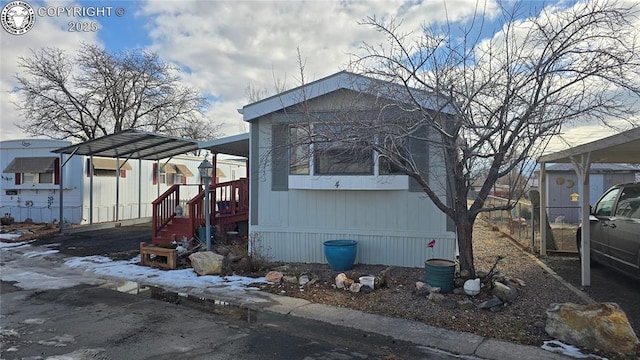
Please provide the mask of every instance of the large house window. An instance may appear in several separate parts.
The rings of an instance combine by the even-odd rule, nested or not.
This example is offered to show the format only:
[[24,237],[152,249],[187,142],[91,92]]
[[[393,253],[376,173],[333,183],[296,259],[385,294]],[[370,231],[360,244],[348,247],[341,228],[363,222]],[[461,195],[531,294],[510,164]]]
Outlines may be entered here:
[[[291,175],[303,175],[310,174],[310,164],[313,164],[313,175],[374,175],[374,155],[372,149],[363,142],[359,143],[352,139],[356,139],[355,129],[346,124],[312,124],[312,137],[308,136],[310,132],[308,127],[296,125],[290,127],[290,151],[289,155]],[[305,137],[312,140],[305,141]]]

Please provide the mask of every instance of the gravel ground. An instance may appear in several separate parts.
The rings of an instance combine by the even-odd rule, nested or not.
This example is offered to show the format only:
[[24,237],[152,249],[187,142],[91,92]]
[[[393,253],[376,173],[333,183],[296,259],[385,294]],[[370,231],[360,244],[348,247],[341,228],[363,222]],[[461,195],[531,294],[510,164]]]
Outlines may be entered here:
[[[287,264],[272,268],[280,270],[286,275],[297,275],[307,274],[318,279],[302,291],[297,284],[287,283],[263,286],[262,290],[305,299],[313,302],[356,309],[367,312],[409,319],[456,331],[471,332],[479,335],[529,345],[540,346],[546,340],[551,340],[544,330],[547,308],[553,303],[571,302],[585,304],[587,300],[574,292],[543,268],[537,258],[524,251],[507,237],[491,228],[484,220],[478,220],[474,229],[474,249],[475,265],[477,270],[489,271],[496,261],[497,255],[504,258],[497,263],[499,273],[509,279],[520,279],[523,286],[519,286],[517,300],[497,312],[477,308],[465,309],[455,306],[456,301],[470,298],[476,305],[490,298],[487,290],[472,298],[466,295],[446,294],[444,301],[437,303],[415,293],[415,282],[424,280],[424,268],[414,268],[392,267],[388,286],[369,293],[355,293],[335,288],[334,279],[337,274],[325,264]],[[363,275],[377,275],[387,266],[355,265],[353,269],[344,273],[354,280]],[[609,359],[615,359],[614,355],[608,354]]]

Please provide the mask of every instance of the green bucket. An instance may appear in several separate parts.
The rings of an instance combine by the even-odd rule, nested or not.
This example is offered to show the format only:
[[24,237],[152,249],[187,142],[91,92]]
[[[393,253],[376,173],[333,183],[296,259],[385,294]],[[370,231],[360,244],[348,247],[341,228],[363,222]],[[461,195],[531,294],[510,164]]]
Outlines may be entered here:
[[455,262],[443,259],[430,259],[425,262],[425,282],[432,287],[438,287],[441,289],[441,293],[448,293],[452,292],[454,286],[455,266]]

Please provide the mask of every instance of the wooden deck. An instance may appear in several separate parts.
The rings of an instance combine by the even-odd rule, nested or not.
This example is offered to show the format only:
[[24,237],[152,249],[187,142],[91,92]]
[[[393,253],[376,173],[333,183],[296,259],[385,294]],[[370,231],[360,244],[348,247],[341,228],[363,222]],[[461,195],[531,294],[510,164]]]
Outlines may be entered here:
[[[161,245],[168,244],[175,240],[179,240],[185,237],[190,238],[198,234],[198,228],[205,225],[204,205],[205,193],[202,184],[198,194],[187,202],[186,214],[181,217],[176,216],[175,209],[180,203],[180,185],[174,185],[153,202],[152,235],[152,243]],[[209,186],[210,198],[209,202],[211,226],[222,226],[248,220],[249,208],[249,187],[248,179],[242,178]]]

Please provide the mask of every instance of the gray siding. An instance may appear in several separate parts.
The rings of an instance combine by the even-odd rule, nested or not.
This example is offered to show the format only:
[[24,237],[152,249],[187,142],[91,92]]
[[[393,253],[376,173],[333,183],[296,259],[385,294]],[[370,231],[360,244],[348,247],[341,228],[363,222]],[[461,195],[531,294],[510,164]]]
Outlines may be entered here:
[[[252,163],[262,165],[258,175],[252,178],[252,187],[258,189],[258,199],[252,199],[252,216],[250,230],[253,236],[259,236],[261,249],[275,261],[325,262],[322,244],[325,240],[345,238],[359,241],[358,263],[383,264],[401,266],[422,266],[427,257],[453,259],[456,253],[455,233],[447,230],[447,218],[427,197],[423,192],[412,192],[408,190],[307,190],[291,189],[287,191],[273,191],[273,163],[269,157],[272,152],[273,133],[272,118],[265,117],[252,124],[252,133],[259,133],[259,155],[252,155]],[[430,168],[429,184],[443,184],[435,191],[444,197],[446,192],[446,169],[442,166],[443,158],[433,146],[428,147]],[[437,244],[431,255],[426,243],[436,238]]]
[[[580,202],[571,202],[571,194],[574,193],[582,194],[581,185],[574,171],[547,171],[548,181],[548,216],[550,223],[563,216],[563,222],[577,224],[580,220],[580,215],[579,211]],[[633,182],[635,178],[635,173],[631,172],[597,172],[590,175],[603,177],[602,187],[596,181],[591,181],[590,191],[592,199],[598,199],[607,189],[616,184],[629,182]],[[595,205],[593,200],[590,205]]]

